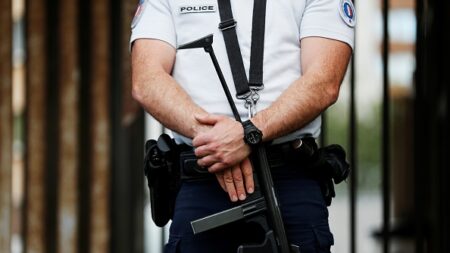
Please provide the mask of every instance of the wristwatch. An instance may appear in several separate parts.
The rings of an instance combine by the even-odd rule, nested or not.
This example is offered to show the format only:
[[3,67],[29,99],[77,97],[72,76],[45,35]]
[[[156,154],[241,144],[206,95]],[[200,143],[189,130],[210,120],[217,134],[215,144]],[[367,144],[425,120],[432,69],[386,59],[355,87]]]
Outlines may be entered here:
[[244,139],[245,143],[246,143],[252,147],[255,146],[259,145],[262,141],[262,137],[263,135],[261,131],[249,120],[243,122],[242,123],[244,130]]

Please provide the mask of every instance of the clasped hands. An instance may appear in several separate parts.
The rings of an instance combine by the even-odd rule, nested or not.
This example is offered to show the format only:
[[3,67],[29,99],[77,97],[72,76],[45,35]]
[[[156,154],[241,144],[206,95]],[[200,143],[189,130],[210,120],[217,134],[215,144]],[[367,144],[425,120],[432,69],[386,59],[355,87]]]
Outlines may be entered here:
[[198,165],[204,168],[207,168],[210,173],[214,173],[221,187],[228,193],[230,200],[234,202],[245,199],[247,195],[253,193],[254,189],[254,184],[252,167],[248,157],[251,151],[250,147],[244,142],[244,131],[241,123],[232,118],[219,115],[207,114],[209,115],[196,115],[195,118],[200,124],[208,126],[207,130],[199,132],[193,139],[193,145],[195,148],[195,154],[198,159]]

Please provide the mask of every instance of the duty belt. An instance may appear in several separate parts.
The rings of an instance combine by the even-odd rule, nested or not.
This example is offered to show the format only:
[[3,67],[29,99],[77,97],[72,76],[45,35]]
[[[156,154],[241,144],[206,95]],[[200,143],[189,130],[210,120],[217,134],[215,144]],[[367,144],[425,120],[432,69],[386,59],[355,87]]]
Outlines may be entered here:
[[[294,164],[296,170],[301,170],[307,167],[311,160],[318,148],[314,138],[310,137],[307,137],[279,144],[271,145],[267,146],[267,156],[271,169],[276,170],[277,168],[286,167],[287,165]],[[215,175],[210,173],[204,168],[200,167],[197,163],[197,158],[195,155],[193,148],[184,144],[180,144],[180,150],[184,150],[180,154],[181,179],[185,181],[191,181],[215,179]]]

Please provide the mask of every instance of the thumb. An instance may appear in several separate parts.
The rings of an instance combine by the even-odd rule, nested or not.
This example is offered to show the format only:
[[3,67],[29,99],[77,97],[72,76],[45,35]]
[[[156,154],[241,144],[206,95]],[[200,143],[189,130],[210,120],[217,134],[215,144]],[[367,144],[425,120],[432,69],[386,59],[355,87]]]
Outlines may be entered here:
[[209,125],[213,125],[217,123],[220,120],[221,116],[211,114],[207,114],[199,115],[201,114],[197,114],[193,116],[195,117],[195,118],[199,123]]

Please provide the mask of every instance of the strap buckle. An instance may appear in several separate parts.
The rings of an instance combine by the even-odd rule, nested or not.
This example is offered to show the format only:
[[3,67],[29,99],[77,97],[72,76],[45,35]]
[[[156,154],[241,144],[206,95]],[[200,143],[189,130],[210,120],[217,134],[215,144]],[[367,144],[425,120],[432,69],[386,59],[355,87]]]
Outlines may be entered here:
[[226,20],[220,23],[219,22],[219,26],[218,28],[223,31],[236,27],[237,23],[234,19],[228,19],[230,20]]
[[257,112],[256,105],[260,97],[256,90],[251,90],[251,94],[245,100],[245,108],[248,109],[248,117],[249,119],[253,117],[256,113]]

